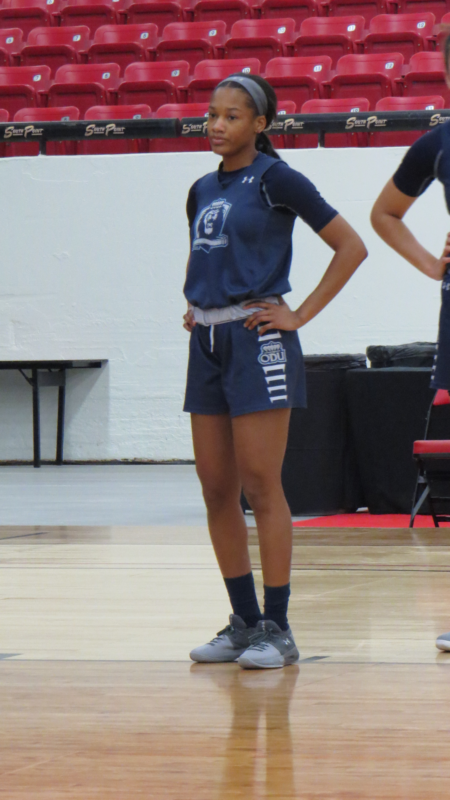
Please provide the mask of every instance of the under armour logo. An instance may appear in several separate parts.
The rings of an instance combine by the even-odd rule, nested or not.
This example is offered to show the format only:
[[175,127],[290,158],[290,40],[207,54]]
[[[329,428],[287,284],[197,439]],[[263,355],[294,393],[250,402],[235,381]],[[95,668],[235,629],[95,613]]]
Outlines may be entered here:
[[242,183],[244,184],[248,181],[249,185],[250,184],[253,182],[254,178],[254,176],[253,176],[249,178],[248,177],[247,175],[243,180]]

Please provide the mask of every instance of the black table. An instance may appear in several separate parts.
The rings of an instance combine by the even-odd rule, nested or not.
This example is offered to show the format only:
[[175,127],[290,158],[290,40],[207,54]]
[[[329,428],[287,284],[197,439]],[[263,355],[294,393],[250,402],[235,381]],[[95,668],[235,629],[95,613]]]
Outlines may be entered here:
[[[107,359],[98,359],[96,360],[18,360],[0,361],[0,370],[18,370],[30,385],[33,393],[33,444],[34,454],[33,463],[35,468],[41,467],[40,444],[40,387],[54,386],[58,388],[57,446],[55,464],[63,464],[64,426],[66,379],[66,374],[68,369],[100,368],[107,363]],[[26,371],[31,371],[30,375],[26,375]]]
[[[348,371],[346,375],[347,397],[351,425],[365,501],[371,513],[410,513],[417,470],[412,454],[414,440],[423,438],[427,413],[435,391],[429,388],[431,369],[399,367]],[[430,434],[434,438],[450,438],[450,417],[446,406]]]

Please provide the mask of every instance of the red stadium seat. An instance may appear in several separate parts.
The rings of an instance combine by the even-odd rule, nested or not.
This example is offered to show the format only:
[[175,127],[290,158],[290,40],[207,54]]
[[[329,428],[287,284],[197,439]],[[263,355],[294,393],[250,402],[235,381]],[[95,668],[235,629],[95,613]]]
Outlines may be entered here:
[[447,390],[440,389],[436,392],[427,415],[423,440],[414,441],[413,448],[413,455],[418,467],[416,483],[414,491],[410,521],[410,528],[414,527],[415,518],[424,505],[425,501],[433,518],[435,527],[439,527],[439,522],[443,521],[450,522],[449,504],[450,498],[449,486],[450,478],[450,440],[433,438],[430,434],[430,428],[433,433],[436,429],[436,424],[441,431],[448,430],[450,397]]
[[153,54],[149,56],[149,51],[153,51],[158,40],[157,27],[151,23],[143,24],[117,25],[108,25],[102,26],[96,30],[93,43],[88,52],[88,63],[101,63],[114,62],[120,65],[122,74],[129,64],[142,61],[153,60]]
[[332,59],[332,67],[335,68],[338,59],[344,55],[356,52],[356,43],[362,38],[365,22],[364,17],[356,15],[351,17],[311,17],[302,22],[300,33],[294,43],[294,55],[299,56],[310,56],[329,55]]
[[[274,148],[278,149],[293,148],[293,136],[284,133],[280,134],[274,133],[270,135],[270,139]],[[281,119],[287,114],[292,114],[296,113],[296,107],[294,101],[284,101],[277,104],[277,117],[281,117]],[[272,129],[276,130],[276,126],[280,121],[278,118],[273,124]]]
[[395,0],[398,14],[413,13],[434,13],[437,23],[443,21],[443,17],[450,9],[450,0]]
[[450,101],[450,94],[446,82],[446,75],[443,57],[441,52],[438,51],[434,52],[429,52],[417,53],[410,58],[409,70],[403,78],[397,82],[401,89],[401,94],[408,97],[430,95],[439,95],[444,97],[448,108]]
[[387,13],[388,9],[388,0],[322,0],[322,7],[324,15],[333,16],[339,16],[362,15],[368,23],[374,16]]
[[41,64],[45,64],[49,66],[52,72],[52,78],[60,66],[71,63],[80,63],[82,54],[89,46],[89,30],[85,25],[71,28],[52,27],[36,28],[30,31],[26,46],[22,49],[19,62],[23,65],[33,66]]
[[396,80],[400,78],[403,64],[403,56],[398,53],[388,53],[384,54],[359,54],[347,55],[338,60],[336,73],[327,86],[331,98],[346,98],[358,96],[365,96],[369,101],[371,110],[375,109],[375,105],[382,97],[394,95],[397,91]]
[[[198,138],[193,138],[157,139],[149,140],[149,148],[150,152],[209,151],[210,149],[208,138],[202,136]],[[156,118],[176,118],[180,119],[190,117],[203,117],[207,118],[209,103],[195,103],[193,104],[168,104],[163,106],[158,109],[155,115]],[[203,124],[206,131],[206,118]]]
[[23,31],[19,28],[15,28],[11,29],[4,29],[0,30],[0,51],[1,65],[10,65],[12,66],[19,63],[19,55],[23,45]]
[[185,18],[182,4],[173,0],[147,0],[147,2],[131,2],[125,12],[126,20],[127,24],[135,24],[152,23],[156,25],[158,29],[158,35],[161,36],[165,27],[171,23],[182,22]]
[[[443,96],[424,96],[422,97],[386,97],[379,101],[376,106],[376,111],[394,111],[417,110],[432,110],[445,108],[445,102]],[[390,146],[409,146],[422,136],[425,131],[382,131],[378,130],[369,132],[369,145],[377,147]]]
[[331,76],[331,56],[322,56],[318,57],[306,56],[308,57],[277,58],[268,62],[266,72],[266,78],[273,87],[280,102],[291,100],[295,102],[298,114],[305,100],[322,97],[322,83],[329,80]]
[[405,14],[397,15],[391,14],[379,15],[371,20],[368,34],[364,37],[364,52],[371,53],[399,52],[403,54],[406,64],[414,53],[431,49],[434,44],[433,30],[435,23],[435,16],[429,12],[421,14]]
[[[369,111],[369,102],[366,98],[360,97],[340,99],[318,99],[310,100],[303,104],[301,110],[301,114],[341,113],[352,114],[359,112]],[[367,146],[368,140],[366,132],[356,132],[352,131],[347,133],[327,133],[324,137],[324,143],[326,147],[344,147]],[[318,146],[318,134],[299,134],[294,136],[294,145],[298,148],[309,148]]]
[[185,98],[181,90],[189,81],[189,64],[185,61],[176,61],[172,62],[150,62],[131,64],[125,70],[124,80],[120,85],[118,91],[118,102],[121,106],[133,103],[146,103],[154,110],[158,109],[161,105],[180,102]]
[[17,67],[0,67],[0,107],[6,109],[12,119],[16,112],[25,107],[35,107],[45,105],[45,95],[51,84],[51,72],[49,66],[28,67],[21,66]]
[[320,4],[314,0],[263,0],[261,7],[261,18],[265,19],[292,18],[295,22],[295,29],[299,30],[302,22],[307,18],[312,17],[317,17],[321,12]]
[[61,26],[67,26],[86,25],[89,29],[92,36],[99,27],[104,25],[115,24],[119,21],[117,8],[112,0],[70,0],[63,8],[61,12]]
[[[0,123],[4,123],[9,122],[10,116],[7,110],[5,109],[0,109]],[[4,157],[7,153],[7,145],[2,142],[1,144],[0,142],[0,158]]]
[[[91,154],[118,154],[129,153],[148,152],[148,139],[125,139],[114,141],[114,134],[112,130],[110,136],[112,140],[99,140],[95,141],[87,140],[82,142],[78,142],[78,154],[88,155]],[[152,117],[151,108],[145,104],[137,104],[135,105],[101,106],[95,106],[88,109],[84,116],[84,120],[104,120],[147,119]]]
[[193,16],[195,21],[211,21],[219,18],[226,23],[227,32],[229,32],[233,24],[240,19],[248,19],[251,15],[251,8],[246,0],[198,0],[193,7]]
[[251,59],[209,60],[201,61],[195,66],[193,79],[190,82],[187,89],[187,94],[189,102],[208,102],[212,92],[218,83],[226,78],[233,73],[254,74],[259,75],[261,70],[259,59]]
[[[77,108],[73,107],[63,107],[59,108],[25,108],[17,112],[14,117],[14,122],[23,122],[36,123],[52,121],[71,120],[77,121],[79,118],[79,112]],[[7,156],[34,156],[39,154],[39,143],[24,139],[23,142],[15,140],[11,145],[7,145]],[[46,150],[48,155],[72,155],[76,154],[76,142],[65,141],[67,142],[48,142]]]
[[166,26],[163,33],[163,37],[156,49],[156,61],[171,61],[181,59],[188,61],[192,69],[198,61],[209,58],[220,58],[219,47],[224,43],[226,36],[226,23],[220,20],[215,20],[210,22],[197,22],[173,23]]
[[55,77],[55,81],[48,91],[48,107],[54,107],[72,105],[76,106],[83,115],[87,109],[93,105],[108,104],[114,104],[114,94],[118,87],[120,79],[120,67],[116,64],[111,63],[98,65],[85,64],[65,65],[58,69]]
[[24,40],[30,31],[37,26],[45,27],[58,24],[58,15],[60,0],[3,0],[3,4],[0,8],[0,28],[18,28],[22,30]]
[[288,56],[290,52],[287,48],[294,38],[295,24],[294,19],[274,19],[240,20],[233,25],[230,38],[226,42],[224,52],[224,58],[245,58],[254,57],[260,61],[262,70],[264,70],[268,61],[276,57]]

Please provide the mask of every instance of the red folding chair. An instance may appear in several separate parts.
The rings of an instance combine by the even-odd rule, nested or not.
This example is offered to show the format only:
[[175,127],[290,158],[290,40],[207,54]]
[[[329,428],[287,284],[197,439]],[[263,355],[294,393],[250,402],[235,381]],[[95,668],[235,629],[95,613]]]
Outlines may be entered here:
[[410,522],[410,528],[414,527],[415,518],[426,502],[432,516],[435,527],[439,527],[439,522],[450,521],[450,510],[446,513],[440,513],[438,506],[450,507],[450,440],[434,439],[427,438],[432,420],[438,409],[450,405],[450,398],[448,390],[437,390],[429,410],[426,422],[424,439],[415,441],[413,447],[413,456],[418,466],[418,473],[413,498]]
[[365,37],[363,43],[364,53],[375,53],[398,52],[403,54],[406,64],[414,53],[433,49],[435,40],[433,34],[435,23],[435,16],[431,13],[424,13],[420,14],[384,14],[373,18],[370,23],[369,33]]
[[[3,123],[9,122],[10,117],[9,112],[5,109],[1,109],[0,107],[0,122]],[[0,158],[5,157],[7,154],[7,145],[2,142],[1,144],[0,142]]]
[[[366,98],[360,97],[337,99],[314,99],[305,102],[301,109],[301,114],[344,113],[351,115],[360,112],[369,111],[369,102]],[[368,141],[367,137],[367,133],[352,130],[346,133],[326,133],[324,137],[324,146],[329,148],[332,147],[350,147],[367,146]],[[318,148],[319,140],[318,134],[298,134],[294,136],[294,147],[302,149],[307,148]]]
[[251,16],[251,7],[246,0],[198,0],[193,7],[193,17],[195,21],[211,21],[219,18],[225,22],[227,32],[229,32],[233,24],[240,19],[249,19]]
[[230,38],[225,42],[224,55],[225,59],[246,58],[253,57],[260,61],[262,71],[266,68],[267,62],[271,59],[291,55],[288,46],[294,40],[295,24],[294,20],[287,18],[281,19],[264,19],[240,20],[233,25]]
[[273,146],[276,150],[280,149],[291,148],[293,147],[293,136],[285,133],[276,133],[278,125],[284,125],[283,117],[288,114],[296,114],[296,104],[292,101],[284,101],[277,104],[277,119],[272,124],[271,131],[275,131],[268,134]]
[[[210,151],[209,141],[204,135],[197,138],[181,138],[153,139],[149,140],[149,148],[150,152],[177,152]],[[176,118],[180,119],[192,117],[197,118],[200,129],[206,132],[206,128],[209,103],[193,103],[191,104],[171,104],[165,105],[159,108],[154,116],[157,118]]]
[[14,28],[10,29],[0,29],[0,64],[6,66],[13,66],[19,63],[20,53],[23,46],[23,31],[19,28]]
[[151,23],[143,24],[117,25],[108,25],[102,26],[96,30],[93,43],[88,52],[88,62],[98,64],[112,62],[119,64],[122,75],[127,66],[132,63],[153,60],[154,52],[158,39],[157,26]]
[[51,84],[51,72],[48,66],[43,65],[36,67],[19,66],[15,67],[0,67],[0,107],[6,109],[9,113],[11,119],[21,108],[44,106],[47,92]]
[[52,107],[72,105],[76,106],[82,115],[93,105],[115,105],[115,96],[120,80],[120,67],[116,64],[84,64],[64,65],[56,71],[55,81],[48,91],[48,106]]
[[364,16],[367,25],[374,16],[387,13],[390,9],[387,0],[322,0],[321,4],[322,8],[322,13],[327,16],[342,16],[359,15]]
[[[78,153],[83,155],[102,154],[125,154],[143,152],[148,152],[148,139],[118,139],[114,142],[114,133],[120,126],[113,128],[109,126],[109,138],[95,141],[89,138],[91,129],[88,127],[85,140],[78,143]],[[136,104],[134,105],[98,106],[88,108],[84,116],[84,120],[105,121],[136,119],[147,119],[152,117],[151,108],[145,104]]]
[[377,102],[383,97],[398,94],[396,80],[401,78],[404,58],[400,53],[387,53],[385,54],[360,54],[346,55],[338,61],[335,75],[327,85],[330,98],[346,98],[358,96],[364,96],[370,101],[370,110],[374,110]]
[[395,4],[397,7],[397,14],[414,13],[422,14],[423,13],[434,13],[437,23],[443,21],[443,17],[450,9],[450,0],[395,0]]
[[357,43],[361,40],[366,22],[363,17],[359,15],[348,17],[311,17],[302,22],[299,36],[294,41],[294,52],[296,56],[312,56],[329,55],[332,59],[332,68],[334,69],[338,60],[344,55],[357,52]]
[[[396,111],[419,110],[432,110],[445,108],[445,102],[443,96],[424,96],[422,97],[386,97],[379,101],[376,106],[376,111]],[[385,131],[377,130],[375,131],[369,131],[369,145],[373,147],[396,146],[409,146],[424,134],[424,131]]]
[[[39,128],[39,123],[53,121],[70,120],[77,121],[79,118],[79,112],[77,108],[73,107],[64,107],[59,108],[24,108],[18,111],[14,117],[14,122],[33,123],[33,127]],[[37,141],[32,141],[33,137],[31,130],[22,141],[15,139],[12,143],[7,145],[6,154],[11,157],[32,156],[39,155],[39,145]],[[46,149],[47,155],[72,155],[76,154],[76,142],[66,141],[60,142],[48,142]]]
[[33,66],[44,64],[50,67],[53,78],[56,71],[63,64],[81,63],[82,55],[90,45],[90,32],[86,26],[73,27],[61,28],[52,27],[36,28],[30,31],[27,42],[20,54],[20,61],[21,65]]
[[273,59],[267,63],[266,78],[273,87],[280,102],[291,100],[295,102],[296,108],[300,109],[305,102],[310,99],[315,99],[323,96],[322,84],[331,78],[331,56],[322,56],[318,57],[306,56],[307,57],[279,58]]
[[0,8],[0,28],[4,29],[13,28],[18,28],[22,31],[24,40],[26,39],[30,31],[37,26],[44,27],[58,25],[59,17],[60,0],[4,0]]
[[205,102],[209,100],[213,91],[219,82],[225,79],[233,73],[253,74],[259,75],[262,68],[258,59],[249,58],[247,59],[231,59],[227,60],[215,59],[201,61],[195,66],[194,75],[187,88],[187,94],[189,102]]
[[111,0],[68,0],[67,4],[61,9],[61,26],[69,26],[84,25],[88,27],[92,36],[99,27],[104,25],[115,24],[119,23],[118,10],[116,4]]
[[118,103],[121,105],[141,103],[145,103],[155,110],[164,105],[182,102],[184,98],[184,88],[189,80],[189,64],[185,61],[176,61],[172,62],[148,62],[132,64],[125,69],[124,81],[120,85],[118,91]]
[[179,3],[174,0],[147,0],[147,2],[131,2],[125,12],[126,24],[146,24],[151,23],[156,25],[158,30],[158,35],[161,36],[165,27],[172,23],[186,21],[183,4]]
[[209,22],[195,22],[171,23],[165,27],[162,39],[156,48],[156,60],[161,61],[185,60],[189,63],[192,71],[196,63],[205,59],[222,57],[220,48],[226,40],[226,25],[223,20],[216,20]]
[[322,13],[321,5],[315,0],[264,0],[261,5],[260,10],[260,15],[262,19],[292,18],[295,23],[295,29],[299,30],[302,23],[306,18],[315,17]]
[[449,107],[450,101],[450,94],[446,82],[446,72],[442,53],[438,51],[434,52],[425,52],[414,54],[410,60],[409,69],[406,73],[403,78],[396,80],[400,90],[399,94],[409,97],[429,95],[438,95],[443,97],[446,103],[446,107]]

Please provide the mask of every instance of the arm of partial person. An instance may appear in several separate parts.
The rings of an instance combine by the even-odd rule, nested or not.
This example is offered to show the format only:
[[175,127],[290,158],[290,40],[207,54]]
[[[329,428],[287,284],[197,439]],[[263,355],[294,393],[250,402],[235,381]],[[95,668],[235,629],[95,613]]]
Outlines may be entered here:
[[390,179],[375,202],[371,215],[371,222],[373,227],[378,234],[387,244],[421,272],[427,276],[437,281],[441,281],[450,260],[450,233],[447,238],[442,256],[437,258],[424,248],[403,221],[404,216],[417,198],[406,195],[397,188],[393,179]]

